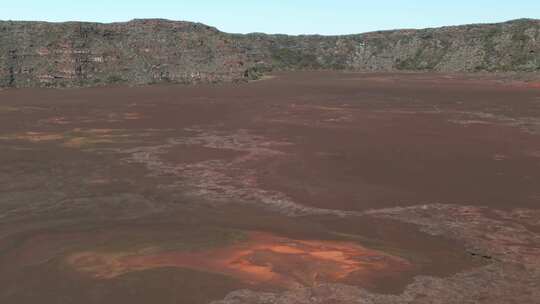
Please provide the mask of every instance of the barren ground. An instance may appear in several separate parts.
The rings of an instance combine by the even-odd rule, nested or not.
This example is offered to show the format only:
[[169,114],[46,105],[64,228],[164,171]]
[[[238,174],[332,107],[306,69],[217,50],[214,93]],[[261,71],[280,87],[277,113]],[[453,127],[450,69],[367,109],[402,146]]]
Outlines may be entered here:
[[540,90],[537,85],[488,75],[397,74],[308,72],[276,74],[273,78],[244,85],[119,87],[69,90],[0,90],[0,303],[408,303],[540,303]]

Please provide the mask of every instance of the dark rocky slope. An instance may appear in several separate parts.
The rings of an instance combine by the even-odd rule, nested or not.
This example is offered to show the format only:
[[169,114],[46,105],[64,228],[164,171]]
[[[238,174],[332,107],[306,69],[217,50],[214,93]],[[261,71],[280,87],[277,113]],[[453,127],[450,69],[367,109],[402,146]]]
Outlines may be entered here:
[[153,19],[107,24],[71,22],[67,23],[23,22],[0,21],[0,87],[34,87],[39,86],[62,87],[89,86],[120,83],[143,84],[169,82],[184,83],[241,81],[258,77],[261,73],[269,70],[306,69],[322,69],[395,71],[400,70],[415,71],[422,70],[448,72],[496,71],[540,72],[540,20],[523,19],[497,24],[467,25],[432,29],[384,31],[344,36],[294,36],[255,34],[241,35],[224,33],[203,24]]

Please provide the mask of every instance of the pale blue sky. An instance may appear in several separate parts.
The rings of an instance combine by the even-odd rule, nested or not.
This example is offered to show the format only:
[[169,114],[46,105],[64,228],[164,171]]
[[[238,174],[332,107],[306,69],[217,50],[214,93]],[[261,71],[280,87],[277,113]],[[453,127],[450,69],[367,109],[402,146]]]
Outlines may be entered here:
[[89,1],[73,0],[0,0],[0,20],[26,20],[69,21],[76,20],[106,22],[125,21],[135,18],[164,18],[178,20],[198,21],[218,28],[223,31],[237,33],[256,32],[298,34],[305,33],[336,34],[359,33],[368,31],[401,28],[418,28],[473,23],[499,22],[519,18],[540,18],[540,0],[454,0],[450,1],[424,0],[411,1],[401,0],[377,0],[373,1],[349,0],[193,0],[93,0]]

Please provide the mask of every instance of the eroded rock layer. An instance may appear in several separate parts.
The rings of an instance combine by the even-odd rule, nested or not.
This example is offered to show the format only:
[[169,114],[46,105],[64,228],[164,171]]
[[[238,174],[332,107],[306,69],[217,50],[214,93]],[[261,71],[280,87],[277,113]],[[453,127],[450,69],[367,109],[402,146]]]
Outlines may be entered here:
[[415,71],[419,70],[452,72],[459,71],[492,71],[537,72],[540,68],[540,22],[536,20],[517,20],[499,24],[473,25],[446,27],[434,29],[385,31],[345,36],[295,36],[254,34],[242,35],[223,33],[214,28],[201,24],[153,19],[107,24],[73,22],[65,23],[23,22],[0,21],[0,87],[70,87],[125,83],[129,84],[222,82],[243,81],[260,77],[262,73],[272,70],[324,69],[367,71]]

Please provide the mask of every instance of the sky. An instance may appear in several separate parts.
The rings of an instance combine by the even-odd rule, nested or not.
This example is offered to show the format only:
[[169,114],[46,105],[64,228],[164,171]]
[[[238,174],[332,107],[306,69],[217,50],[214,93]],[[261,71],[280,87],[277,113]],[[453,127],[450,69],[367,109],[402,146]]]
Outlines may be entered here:
[[295,34],[319,34],[326,35],[360,33],[370,31],[403,28],[419,28],[476,23],[498,22],[521,18],[540,18],[540,0],[456,0],[448,1],[426,0],[409,1],[403,0],[372,0],[368,1],[356,0],[192,0],[88,0],[0,0],[0,20],[37,20],[57,22],[66,21],[82,21],[111,22],[126,21],[136,18],[160,18],[201,22],[226,32],[237,33],[257,32]]

